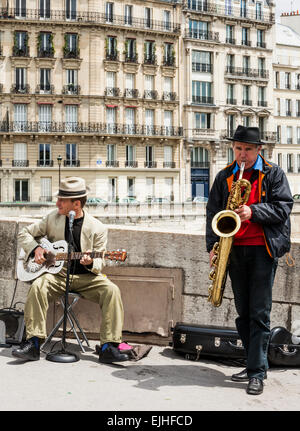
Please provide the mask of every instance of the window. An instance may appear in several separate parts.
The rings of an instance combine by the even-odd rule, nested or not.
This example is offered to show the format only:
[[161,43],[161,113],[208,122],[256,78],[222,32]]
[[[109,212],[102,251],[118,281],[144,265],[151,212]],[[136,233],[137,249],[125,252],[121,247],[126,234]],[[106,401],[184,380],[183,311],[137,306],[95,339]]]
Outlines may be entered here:
[[243,104],[246,105],[252,105],[250,94],[251,86],[249,85],[243,85]]
[[212,72],[211,58],[212,54],[211,52],[203,51],[199,51],[193,50],[192,53],[192,71],[195,72],[199,71],[202,72]]
[[126,39],[125,44],[125,61],[129,61],[136,62],[137,60],[136,43],[136,39]]
[[169,43],[164,43],[164,57],[163,61],[165,66],[174,66],[175,64],[175,57],[174,53],[173,44]]
[[78,43],[78,35],[73,33],[66,33],[65,36],[64,56],[66,58],[77,58],[79,54]]
[[126,162],[128,162],[129,163],[128,166],[130,166],[130,163],[134,162],[135,160],[135,146],[133,145],[126,145]]
[[134,85],[135,79],[135,74],[129,73],[128,72],[125,76],[125,97],[134,97],[135,93],[134,91],[135,83]]
[[279,83],[280,82],[279,73],[277,70],[275,73],[275,88],[280,88]]
[[21,93],[25,93],[26,91],[26,69],[17,67],[15,70],[15,82],[16,82],[15,86],[16,92]]
[[243,17],[247,17],[247,11],[246,4],[246,0],[240,0],[240,16]]
[[66,0],[66,4],[65,2],[66,8],[66,19],[69,20],[75,20],[76,18],[76,0]]
[[234,133],[236,127],[235,126],[236,121],[235,116],[236,115],[228,115],[227,118],[227,131],[228,137],[232,137]]
[[292,144],[293,142],[292,136],[293,130],[292,126],[287,126],[286,130],[287,132],[287,144]]
[[165,110],[164,113],[164,135],[169,136],[171,136],[173,133],[173,111],[167,110]]
[[210,82],[198,81],[192,81],[192,101],[195,103],[213,103],[213,101],[211,95],[211,84]]
[[263,18],[262,3],[258,3],[257,1],[256,6],[256,19],[258,20],[262,20]]
[[171,201],[175,200],[174,199],[173,184],[173,178],[165,178],[164,181],[164,197],[165,197]]
[[144,97],[147,99],[151,99],[155,98],[154,85],[154,76],[152,75],[145,75],[145,90]]
[[205,21],[201,21],[193,20],[189,19],[189,37],[195,38],[196,39],[207,40],[208,38],[209,23]]
[[66,132],[75,132],[77,131],[78,117],[78,106],[76,105],[66,105],[65,108],[65,123]]
[[243,116],[242,121],[244,127],[250,127],[250,116]]
[[242,28],[242,45],[245,45],[250,46],[251,44],[249,38],[249,32],[250,34],[249,28],[243,27]]
[[107,144],[107,157],[106,166],[114,167],[118,167],[119,166],[119,162],[117,162],[116,151],[116,144]]
[[300,117],[300,100],[296,100],[296,116],[299,117]]
[[51,91],[50,78],[50,73],[51,73],[50,69],[40,69],[40,92],[43,93],[48,93]]
[[145,167],[155,167],[154,156],[154,147],[151,145],[147,145],[146,148],[146,155],[145,153],[146,160]]
[[44,144],[39,144],[39,158],[38,162],[39,166],[52,166],[51,161],[51,145],[48,143]]
[[39,131],[44,132],[46,132],[51,131],[52,127],[52,105],[46,104],[44,105],[39,105]]
[[164,9],[163,14],[164,30],[171,30],[171,12],[167,10],[165,10]]
[[175,167],[175,165],[173,161],[173,147],[170,145],[165,145],[164,148],[164,158],[163,167],[170,168]]
[[[297,143],[299,146],[300,142],[300,127],[297,127]],[[299,163],[298,166],[299,167],[300,167]]]
[[228,84],[227,87],[227,103],[230,104],[236,104],[236,100],[234,100],[235,86],[234,84]]
[[227,23],[226,28],[226,43],[235,44],[234,33],[234,26],[232,25],[228,25]]
[[16,31],[14,34],[14,40],[13,55],[18,56],[28,56],[29,52],[28,45],[28,36],[27,32],[20,31]]
[[225,14],[228,15],[232,15],[232,0],[225,0]]
[[227,151],[227,163],[229,164],[233,162],[234,160],[234,155],[233,150],[232,148],[228,148]]
[[149,135],[154,135],[154,110],[152,109],[146,109],[145,112],[145,120],[146,134]]
[[149,199],[155,196],[155,178],[150,177],[146,177],[146,191],[147,199]]
[[144,14],[145,18],[144,19],[145,23],[145,27],[147,28],[151,28],[152,26],[152,9],[148,7],[145,7],[145,16]]
[[14,131],[18,132],[22,132],[27,130],[27,105],[25,104],[14,104]]
[[125,10],[124,21],[126,25],[132,25],[132,14],[133,6],[131,5],[125,5]]
[[257,46],[262,48],[266,48],[264,47],[266,46],[264,41],[265,37],[265,33],[264,30],[262,30],[258,29],[257,32]]
[[25,179],[17,179],[19,180],[14,180],[14,201],[29,201],[29,181]]
[[128,197],[135,197],[135,179],[133,178],[127,178],[127,193]]
[[234,67],[235,62],[235,58],[234,54],[228,54],[226,58],[226,69],[227,73],[233,73],[235,72]]
[[54,53],[54,50],[52,44],[52,35],[51,33],[41,32],[39,35],[39,50],[38,55],[41,57],[52,57]]
[[112,107],[106,107],[106,123],[107,133],[115,133],[116,131],[116,108]]
[[116,60],[118,58],[117,47],[117,38],[112,36],[108,36],[106,40],[107,40],[106,49],[106,59],[112,60]]
[[73,143],[67,143],[66,146],[66,156],[65,165],[68,166],[76,166],[78,165],[77,160],[77,144]]
[[278,125],[277,128],[277,142],[281,143],[279,142],[281,142],[281,126]]
[[195,128],[198,129],[210,129],[211,127],[211,114],[209,113],[196,113],[194,114]]
[[40,184],[40,201],[45,202],[47,202],[52,201],[52,178],[50,177],[41,177]]
[[72,69],[68,69],[67,68],[66,73],[67,92],[67,93],[72,94],[78,94],[78,70]]
[[25,143],[15,143],[14,146],[14,160],[13,158],[14,164],[12,165],[16,166],[23,167],[28,165],[27,160],[27,144]]
[[153,41],[146,41],[144,47],[144,62],[147,64],[155,64],[155,42]]
[[278,153],[277,158],[277,162],[278,166],[282,168],[282,154],[280,153]]
[[258,87],[258,105],[261,106],[267,106],[266,97],[266,88],[264,87]]
[[209,162],[208,154],[208,150],[201,147],[195,147],[192,149],[191,156],[191,167],[195,168],[198,167],[208,167],[208,160]]
[[300,154],[298,154],[297,157],[297,167],[298,169],[297,170],[299,174],[300,172]]
[[115,202],[117,199],[117,178],[109,178],[108,181],[108,201],[111,202]]
[[134,134],[135,132],[135,108],[126,108],[125,111],[125,133],[128,134]]
[[250,57],[248,56],[243,56],[243,74],[247,75],[248,76],[250,72]]
[[287,154],[287,172],[291,173],[292,171],[293,173],[293,154]]
[[18,18],[26,17],[26,0],[15,0],[15,6],[16,6],[15,10],[15,14],[16,18],[20,17]]
[[290,72],[285,72],[285,89],[290,89],[291,87],[291,76]]
[[285,100],[286,104],[286,116],[291,116],[291,99],[287,99]]
[[106,2],[105,7],[105,14],[106,22],[111,23],[114,21],[114,3],[110,2]]
[[267,77],[266,73],[265,58],[260,57],[259,59],[258,57],[258,70],[259,76],[265,78]]
[[120,89],[116,88],[116,72],[106,72],[106,87],[105,94],[108,96],[117,96],[119,90]]
[[50,0],[39,0],[39,4],[40,8],[39,12],[40,14],[40,18],[45,19],[49,19],[50,17]]

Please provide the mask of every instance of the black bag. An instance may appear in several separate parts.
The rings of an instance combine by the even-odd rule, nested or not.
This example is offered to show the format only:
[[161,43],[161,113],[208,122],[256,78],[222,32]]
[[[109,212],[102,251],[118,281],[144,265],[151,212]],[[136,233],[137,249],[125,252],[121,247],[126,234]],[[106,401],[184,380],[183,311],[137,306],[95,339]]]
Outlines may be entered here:
[[286,328],[282,327],[274,327],[271,331],[268,352],[268,361],[270,365],[278,366],[291,367],[300,367],[300,344],[293,344],[291,339],[292,335]]
[[174,351],[180,354],[184,354],[187,359],[193,359],[197,360],[201,356],[234,359],[242,359],[246,358],[245,350],[242,344],[237,331],[233,328],[226,327],[191,324],[181,322],[177,322],[173,329],[173,333],[171,346],[173,347]]

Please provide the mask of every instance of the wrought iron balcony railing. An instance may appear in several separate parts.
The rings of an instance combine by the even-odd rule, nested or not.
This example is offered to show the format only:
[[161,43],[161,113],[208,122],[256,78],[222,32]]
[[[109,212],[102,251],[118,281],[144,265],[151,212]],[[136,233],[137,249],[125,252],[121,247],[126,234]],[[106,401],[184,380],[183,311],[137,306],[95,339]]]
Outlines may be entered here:
[[198,12],[202,14],[210,14],[216,16],[225,16],[225,17],[251,21],[255,20],[260,22],[273,24],[275,21],[275,14],[268,11],[258,12],[254,9],[246,8],[234,7],[231,5],[227,5],[223,6],[214,2],[210,1],[205,1],[201,0],[199,1],[185,0],[184,3],[183,10],[190,10],[194,12]]
[[138,98],[139,96],[139,90],[137,89],[125,89],[124,93],[124,97],[127,98]]
[[35,93],[38,94],[54,94],[54,86],[50,84],[39,84],[41,85],[37,85]]
[[106,87],[104,93],[105,96],[116,97],[120,96],[120,89],[117,87]]
[[209,96],[204,96],[192,95],[192,102],[194,103],[209,104],[213,104],[213,97]]
[[[38,9],[28,9],[26,8],[22,9],[22,17],[20,14],[18,8],[9,8],[5,7],[0,9],[0,20],[7,19],[17,19],[22,18],[22,20],[35,21],[57,21],[62,22],[69,21],[73,21],[81,23],[94,24],[100,24],[112,26],[117,28],[121,26],[137,28],[170,33],[179,33],[181,24],[142,18],[131,17],[129,21],[127,16],[111,14],[109,16],[105,13],[101,13],[92,11],[78,11],[71,13],[65,10],[55,10],[49,9],[46,11]],[[172,3],[176,3],[174,0]]]
[[80,85],[71,84],[68,84],[64,85],[62,90],[62,94],[77,95],[81,94],[80,93],[81,88]]
[[40,167],[53,167],[53,160],[49,160],[45,159],[47,160],[37,160],[37,166]]
[[252,100],[247,99],[243,99],[242,103],[243,105],[252,106]]
[[132,161],[126,160],[125,163],[125,167],[130,167],[137,168],[138,166],[138,162],[136,161]]
[[175,162],[171,161],[173,162],[169,161],[165,161],[164,163],[163,161],[163,167],[166,168],[175,168],[176,166]]
[[227,65],[225,69],[225,73],[228,74],[237,76],[241,77],[245,76],[246,77],[257,78],[268,79],[269,77],[269,71],[268,71],[264,69],[256,69],[245,67],[237,67],[229,65]]
[[158,97],[158,92],[155,90],[145,90],[144,93],[144,98],[147,99],[152,99],[156,100]]
[[191,161],[191,168],[209,168],[210,163],[207,161]]
[[192,62],[192,71],[194,71],[207,72],[212,73],[212,64],[206,63],[204,63]]
[[16,159],[12,160],[12,167],[28,167],[29,165],[29,160],[14,160]]
[[67,49],[64,49],[63,55],[64,59],[79,59],[79,52],[80,54],[79,48],[70,49],[66,48]]
[[219,33],[217,32],[207,31],[188,29],[186,29],[185,32],[185,37],[194,39],[206,41],[219,42]]
[[175,65],[175,56],[164,56],[163,61],[163,66],[169,66],[174,67]]
[[183,136],[183,128],[175,126],[138,125],[134,124],[133,125],[114,123],[92,123],[44,122],[40,122],[12,121],[14,122],[0,121],[0,133],[58,133],[62,134],[67,133],[103,135],[127,135],[125,134],[141,136],[163,136],[178,137]]
[[14,57],[29,57],[29,55],[30,51],[28,46],[24,46],[20,47],[16,46],[13,46],[12,55]]
[[118,61],[119,59],[119,53],[116,51],[114,51],[110,52],[106,51],[105,59],[111,61]]
[[157,162],[153,161],[145,161],[144,163],[144,167],[147,168],[156,168],[157,166]]
[[268,102],[264,100],[258,100],[258,106],[267,107],[268,106]]
[[235,45],[236,43],[236,39],[235,38],[227,37],[226,38],[226,42],[227,44],[231,44]]
[[11,93],[20,94],[29,94],[30,90],[30,88],[28,84],[13,84],[11,87]]
[[226,101],[227,104],[236,105],[237,100],[233,98],[227,98]]
[[39,48],[37,53],[37,57],[42,58],[53,58],[54,56],[54,47],[49,47],[45,48]]
[[107,160],[106,163],[106,167],[119,167],[119,161],[113,160]]
[[145,55],[144,58],[144,64],[155,65],[156,65],[157,61],[156,55],[152,54],[154,55]]
[[170,92],[164,91],[163,94],[162,99],[166,101],[176,101],[177,94],[175,93],[177,92]]
[[80,160],[75,160],[67,159],[63,161],[64,168],[65,167],[79,167],[80,165]]
[[125,62],[130,63],[137,63],[138,61],[138,57],[137,53],[131,53],[133,54],[125,53],[124,60]]

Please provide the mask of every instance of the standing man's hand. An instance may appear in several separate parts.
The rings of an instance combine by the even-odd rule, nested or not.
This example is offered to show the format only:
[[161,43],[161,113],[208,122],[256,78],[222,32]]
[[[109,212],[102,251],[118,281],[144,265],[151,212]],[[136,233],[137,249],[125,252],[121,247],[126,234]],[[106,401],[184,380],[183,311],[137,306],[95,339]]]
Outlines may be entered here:
[[241,222],[243,222],[250,219],[252,215],[252,212],[250,207],[246,205],[241,205],[240,207],[235,210],[235,211],[239,216],[241,220]]

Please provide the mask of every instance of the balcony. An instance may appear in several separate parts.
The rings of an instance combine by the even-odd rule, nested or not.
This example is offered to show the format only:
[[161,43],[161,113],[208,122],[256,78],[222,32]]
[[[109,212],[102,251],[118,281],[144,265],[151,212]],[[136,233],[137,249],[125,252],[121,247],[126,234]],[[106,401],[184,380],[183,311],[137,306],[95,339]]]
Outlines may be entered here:
[[265,107],[269,106],[268,105],[268,102],[263,100],[258,100],[258,106]]
[[257,47],[262,48],[266,48],[266,43],[261,41],[257,41]]
[[290,116],[288,117],[292,116],[292,114],[290,110],[288,111],[286,111],[286,116]]
[[133,54],[125,53],[125,56],[124,61],[127,63],[137,63],[138,61],[138,57],[137,53],[131,53]]
[[145,90],[144,93],[144,99],[151,99],[156,100],[158,97],[158,92],[155,90]]
[[236,44],[236,40],[235,38],[227,37],[226,38],[226,43],[229,44],[235,45]]
[[37,160],[37,166],[40,167],[53,167],[54,163],[53,165],[53,160]]
[[193,103],[202,104],[213,104],[213,97],[209,96],[202,96],[192,95],[192,101]]
[[168,92],[164,91],[163,94],[162,99],[166,101],[176,101],[177,96],[176,92]]
[[29,165],[29,160],[12,160],[12,167],[28,167]]
[[112,51],[110,52],[106,51],[105,60],[112,61],[119,61],[119,53],[116,51]]
[[204,63],[192,62],[192,71],[195,72],[205,72],[212,73],[212,64]]
[[116,87],[106,87],[105,92],[104,91],[105,96],[112,97],[119,97],[120,95],[120,89]]
[[207,161],[191,161],[191,168],[209,168],[209,162]]
[[64,48],[63,53],[63,58],[66,59],[79,59],[79,48],[70,49],[68,48]]
[[227,74],[234,75],[238,77],[257,78],[268,79],[269,77],[269,71],[268,71],[264,69],[254,69],[246,67],[236,67],[231,65],[227,65],[225,69],[225,74]]
[[186,29],[185,32],[185,37],[199,40],[215,42],[219,43],[219,33],[217,32],[208,31],[194,30],[190,29]]
[[64,168],[65,167],[79,167],[80,165],[80,160],[75,160],[67,159],[63,161]]
[[68,134],[79,134],[100,136],[105,135],[118,135],[122,136],[128,134],[138,136],[159,136],[179,137],[183,136],[183,131],[182,127],[170,126],[141,125],[133,124],[133,125],[114,123],[85,123],[45,122],[38,122],[16,121],[10,122],[4,121],[0,121],[0,134],[15,133],[23,132],[24,133],[37,133]]
[[169,56],[165,57],[164,55],[163,62],[163,66],[175,67],[175,56]]
[[265,11],[262,13],[257,13],[254,8],[250,9],[249,8],[241,10],[241,7],[234,7],[231,5],[227,5],[223,6],[214,2],[192,1],[188,0],[184,2],[183,11],[189,11],[196,12],[200,14],[207,15],[219,16],[224,17],[228,19],[237,19],[251,21],[255,20],[262,23],[271,24],[275,23],[275,14]]
[[252,100],[247,99],[243,99],[242,103],[243,105],[252,106]]
[[156,168],[157,166],[157,162],[153,161],[145,161],[144,163],[144,167],[147,168]]
[[80,85],[70,84],[66,84],[68,85],[64,85],[62,90],[62,94],[69,95],[79,95],[80,93],[81,88]]
[[117,167],[118,169],[119,165],[119,161],[113,160],[107,160],[106,163],[106,167]]
[[38,49],[37,56],[37,57],[42,58],[53,58],[54,56],[54,47],[45,47],[47,48],[42,48]]
[[28,84],[13,84],[11,88],[11,93],[18,94],[29,94],[30,90],[30,88]]
[[139,93],[138,89],[125,89],[124,93],[124,97],[127,98],[137,98],[139,97]]
[[175,162],[171,161],[164,161],[163,163],[163,167],[166,168],[175,168],[176,166]]
[[129,167],[136,168],[138,167],[138,162],[136,161],[132,161],[126,160],[125,163],[125,167]]
[[38,94],[54,94],[54,86],[50,84],[39,84],[41,85],[37,85],[35,93]]
[[251,41],[249,40],[242,40],[241,43],[242,46],[246,46],[250,47],[251,45]]
[[262,141],[266,141],[275,142],[277,139],[277,134],[276,132],[272,132],[262,131],[264,132],[260,132],[260,138]]
[[236,105],[237,100],[233,98],[227,98],[226,101],[226,103],[232,105]]
[[157,64],[157,60],[156,55],[152,54],[153,55],[145,55],[144,58],[144,64],[149,65],[155,65]]
[[29,57],[29,48],[28,46],[24,46],[20,47],[15,46],[13,47],[12,56],[15,57]]

